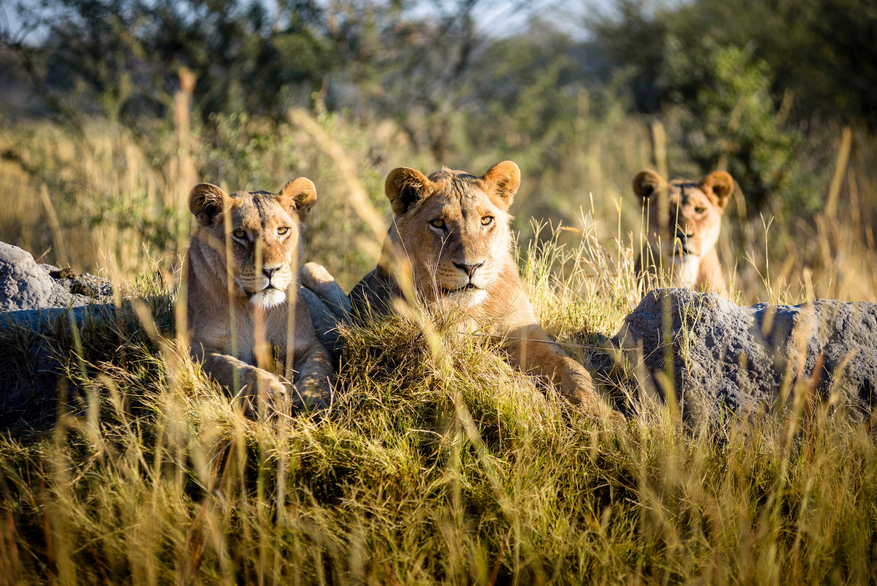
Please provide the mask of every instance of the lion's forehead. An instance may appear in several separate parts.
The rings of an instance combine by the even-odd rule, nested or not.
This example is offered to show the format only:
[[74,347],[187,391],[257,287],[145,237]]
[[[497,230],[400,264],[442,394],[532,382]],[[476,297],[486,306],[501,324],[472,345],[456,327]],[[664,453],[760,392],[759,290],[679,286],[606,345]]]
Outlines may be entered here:
[[449,221],[464,219],[474,216],[480,217],[487,213],[497,214],[500,210],[494,205],[483,191],[477,188],[462,190],[444,188],[434,192],[420,208],[422,214],[439,216]]
[[679,180],[670,183],[668,190],[668,196],[671,202],[680,204],[684,206],[700,204],[712,206],[712,203],[700,187],[699,183],[688,181],[677,181]]
[[451,200],[442,203],[440,210],[442,217],[448,220],[466,220],[474,217],[478,218],[482,217],[485,213],[492,211],[491,206],[489,206],[489,200],[485,197],[483,202],[476,198],[472,198],[465,201]]
[[232,194],[233,202],[233,223],[238,223],[246,229],[255,231],[281,224],[290,227],[294,226],[293,220],[286,209],[277,202],[275,195],[267,192],[242,191]]
[[470,199],[482,197],[486,197],[481,180],[478,178],[463,172],[444,169],[430,175],[429,179],[433,184],[435,189],[434,194],[444,196],[448,198],[463,201]]
[[480,179],[466,172],[453,170],[444,167],[442,170],[433,173],[428,177],[432,183],[453,185],[455,189],[459,189],[477,185]]

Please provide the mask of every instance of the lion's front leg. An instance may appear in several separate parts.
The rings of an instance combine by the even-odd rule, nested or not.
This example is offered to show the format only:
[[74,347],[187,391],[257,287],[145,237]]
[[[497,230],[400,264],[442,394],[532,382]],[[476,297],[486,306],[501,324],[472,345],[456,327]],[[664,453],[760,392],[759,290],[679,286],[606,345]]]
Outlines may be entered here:
[[[233,392],[242,391],[245,396],[258,396],[263,393],[272,401],[287,396],[289,385],[273,374],[265,370],[252,365],[226,354],[207,351],[203,352],[192,352],[196,359],[203,358],[202,369],[215,380]],[[234,386],[237,381],[237,390]]]
[[584,367],[569,356],[535,324],[519,327],[510,333],[507,339],[506,348],[513,362],[523,371],[536,373],[549,379],[569,401],[582,407],[585,412],[595,417],[617,421],[623,421],[623,417],[618,412],[611,409],[600,397],[589,373]]
[[[334,368],[331,354],[318,339],[308,305],[301,296],[295,308],[296,315],[295,324],[293,360],[292,368],[295,372],[295,382],[292,399],[295,406],[299,408],[305,407],[313,409],[320,409],[329,407],[332,401],[334,378]],[[275,336],[283,336],[285,332],[275,331]]]
[[334,372],[331,357],[324,347],[315,339],[313,343],[300,347],[296,346],[294,369],[298,374],[296,377],[293,400],[297,408],[306,407],[314,409],[322,409],[331,406],[333,394]]

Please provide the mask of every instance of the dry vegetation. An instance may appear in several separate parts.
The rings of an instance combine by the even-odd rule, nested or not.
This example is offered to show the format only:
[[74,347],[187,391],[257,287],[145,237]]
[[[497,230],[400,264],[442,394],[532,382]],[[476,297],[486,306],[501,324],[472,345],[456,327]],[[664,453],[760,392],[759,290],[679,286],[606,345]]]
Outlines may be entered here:
[[[260,137],[257,120],[228,120],[228,149],[211,150],[178,132],[167,140],[163,160],[151,160],[124,129],[96,123],[78,144],[45,123],[8,131],[1,137],[28,157],[22,163],[2,162],[0,237],[52,262],[98,273],[127,285],[142,302],[123,308],[115,320],[90,321],[55,341],[54,352],[67,374],[61,390],[70,396],[49,431],[10,429],[0,438],[0,583],[224,583],[718,583],[873,583],[877,578],[877,440],[869,424],[854,426],[839,413],[820,408],[808,433],[799,433],[799,412],[782,410],[749,427],[730,420],[719,429],[689,429],[663,406],[642,398],[626,429],[613,430],[583,417],[538,382],[509,368],[487,341],[456,336],[440,316],[433,323],[442,343],[431,345],[418,325],[401,319],[344,330],[347,347],[337,401],[328,413],[313,415],[246,409],[204,378],[175,340],[173,279],[185,242],[178,203],[190,187],[186,169],[202,168],[202,178],[237,188],[278,188],[294,176],[307,175],[318,186],[319,200],[309,220],[305,258],[325,264],[347,290],[375,263],[377,243],[349,193],[356,181],[379,212],[387,213],[380,186],[387,171],[402,164],[432,170],[438,163],[416,154],[390,123],[362,126],[353,120],[319,111],[316,122],[337,144],[330,144],[291,120],[256,156],[246,149]],[[639,237],[640,212],[628,184],[638,170],[652,166],[647,127],[628,118],[583,127],[580,147],[529,185],[526,177],[514,209],[521,234],[521,269],[545,327],[582,360],[583,347],[615,331],[642,294],[632,270]],[[836,187],[812,186],[837,202],[832,213],[749,221],[731,205],[720,245],[739,302],[801,302],[818,297],[877,302],[877,269],[873,231],[877,193],[868,164],[877,145],[859,136],[848,168],[841,169]],[[445,163],[477,173],[516,153],[481,153]],[[530,222],[550,209],[555,229]],[[340,171],[337,145],[356,177]]]

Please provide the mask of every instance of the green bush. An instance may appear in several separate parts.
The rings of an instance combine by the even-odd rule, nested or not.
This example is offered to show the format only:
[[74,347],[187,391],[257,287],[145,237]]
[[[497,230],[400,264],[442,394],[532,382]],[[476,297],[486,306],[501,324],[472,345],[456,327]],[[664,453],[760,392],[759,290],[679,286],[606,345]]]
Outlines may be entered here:
[[748,51],[734,46],[722,46],[705,37],[698,48],[692,50],[671,34],[665,46],[663,84],[669,88],[672,101],[683,111],[681,139],[686,155],[706,173],[717,168],[725,168],[737,180],[753,212],[761,211],[770,195],[782,189],[794,167],[792,163],[804,137],[796,130],[783,127],[783,111],[778,111],[770,92],[772,81],[768,65],[763,61],[754,59]]

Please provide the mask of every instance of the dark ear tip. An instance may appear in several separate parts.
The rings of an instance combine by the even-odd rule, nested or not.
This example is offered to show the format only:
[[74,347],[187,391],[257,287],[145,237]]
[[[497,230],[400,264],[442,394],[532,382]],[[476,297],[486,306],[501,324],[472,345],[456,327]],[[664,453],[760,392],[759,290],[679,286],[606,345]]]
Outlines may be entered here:
[[201,183],[194,186],[190,191],[188,201],[191,213],[196,213],[215,210],[221,210],[222,206],[222,202],[225,192],[218,186],[208,183]]
[[665,183],[662,177],[654,171],[650,170],[644,170],[636,175],[632,183],[634,193],[640,197],[646,199],[650,197],[661,188],[661,186]]
[[201,183],[194,186],[190,192],[188,201],[190,211],[196,218],[200,226],[206,226],[222,211],[225,192],[219,187],[209,183]]
[[315,205],[318,198],[316,187],[312,181],[305,177],[299,177],[286,183],[277,195],[279,199],[283,200],[290,209],[299,213],[301,220],[305,217]]
[[426,188],[430,183],[429,179],[422,173],[416,169],[405,167],[400,167],[393,170],[387,175],[384,185],[385,196],[390,200],[394,214],[398,216],[406,212],[411,205],[425,196]]
[[505,160],[491,167],[481,178],[482,183],[488,194],[494,202],[494,204],[504,210],[508,210],[512,203],[521,183],[521,171],[517,164],[510,160]]
[[192,187],[189,193],[188,197],[190,204],[195,201],[208,191],[212,185],[208,183],[199,183]]
[[701,185],[712,190],[718,197],[727,197],[733,192],[735,183],[731,175],[727,172],[723,170],[716,170],[707,175],[702,181]]
[[388,192],[400,189],[402,185],[411,181],[422,182],[419,176],[423,176],[420,172],[414,169],[406,167],[399,167],[389,172],[385,180],[385,191]]
[[505,160],[492,166],[484,175],[489,175],[493,173],[501,173],[519,177],[521,173],[519,166],[513,161],[509,160]]

